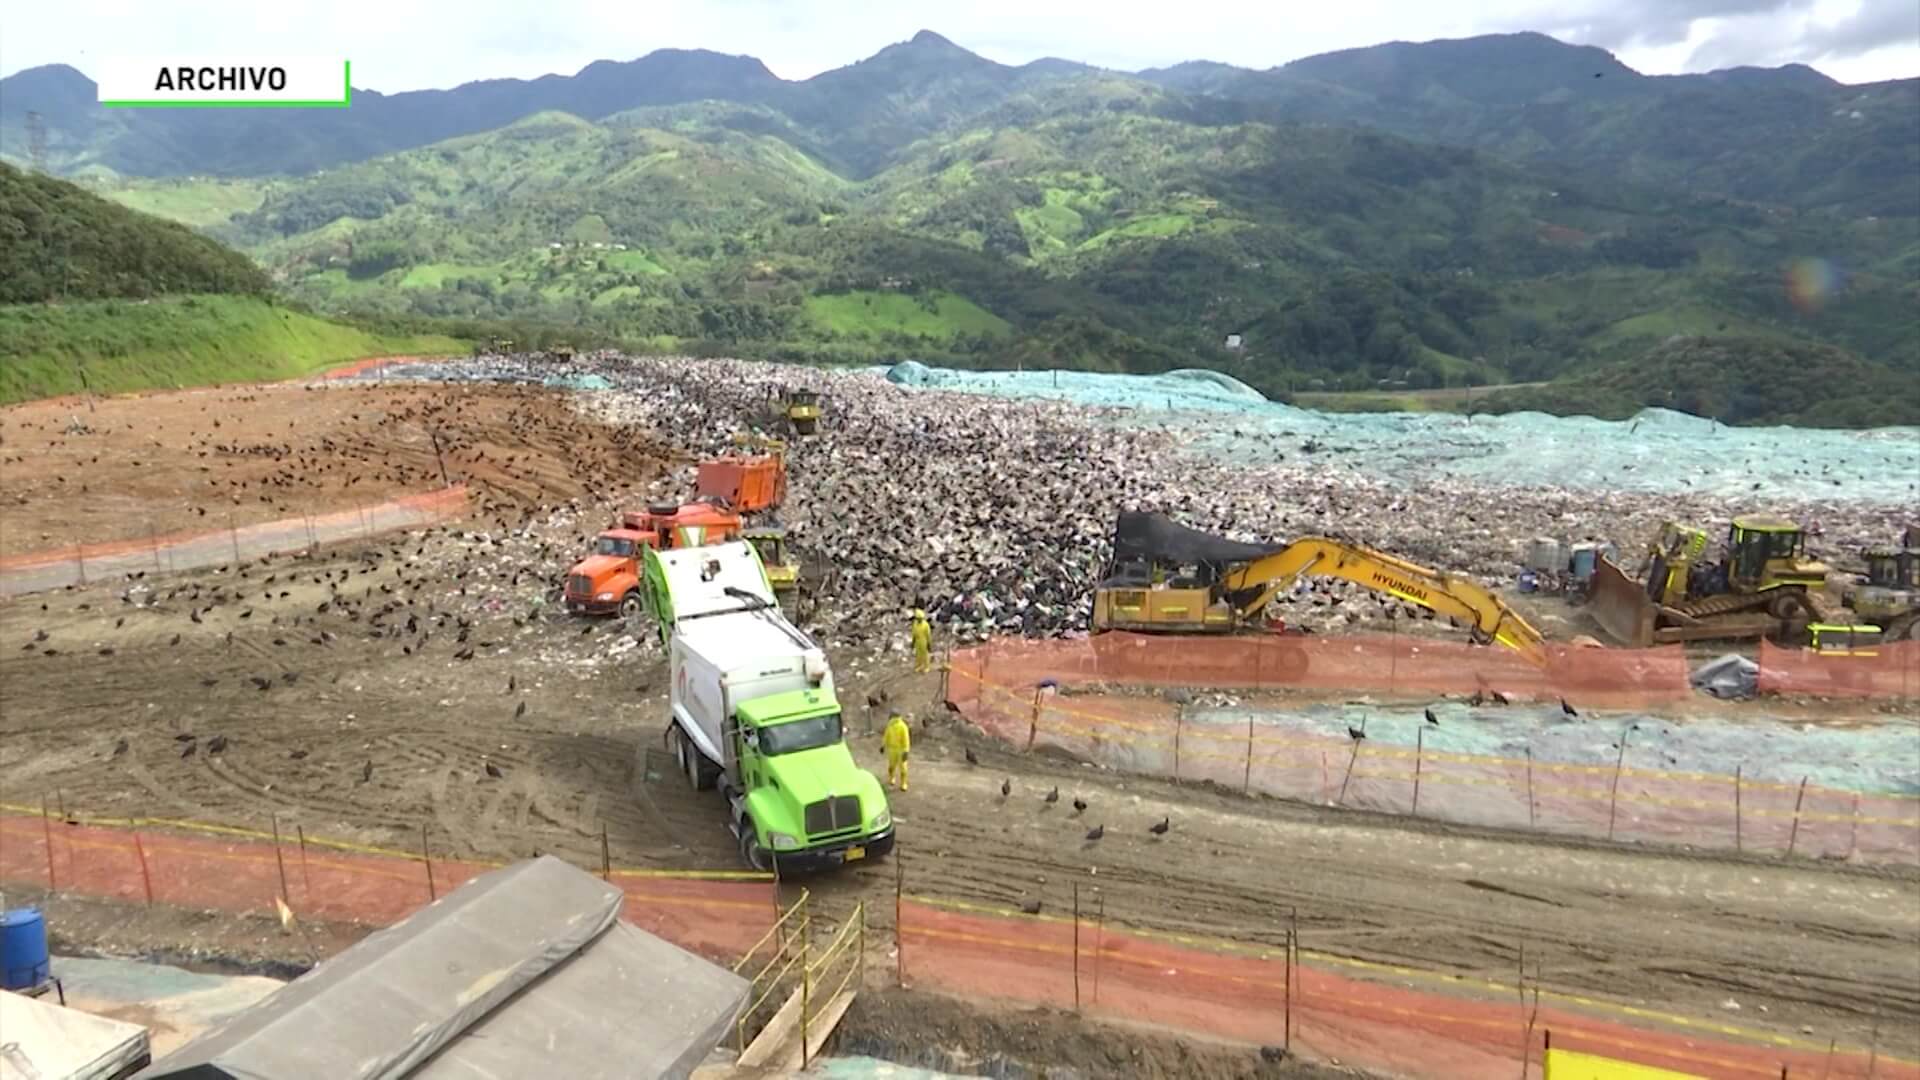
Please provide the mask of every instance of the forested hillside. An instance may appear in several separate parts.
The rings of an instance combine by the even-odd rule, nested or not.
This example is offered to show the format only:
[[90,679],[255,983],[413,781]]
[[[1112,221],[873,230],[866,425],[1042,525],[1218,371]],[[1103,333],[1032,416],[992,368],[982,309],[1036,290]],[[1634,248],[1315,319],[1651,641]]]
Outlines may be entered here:
[[[1819,357],[1820,370],[1920,373],[1920,80],[1848,88],[1803,67],[1644,77],[1603,52],[1528,34],[1350,50],[1259,72],[1200,62],[1129,75],[1058,60],[1009,67],[925,32],[863,61],[797,83],[780,80],[753,58],[675,49],[528,82],[502,79],[418,94],[360,95],[346,113],[318,116],[107,115],[90,106],[78,72],[39,68],[0,83],[0,149],[17,156],[22,102],[43,104],[50,160],[115,200],[187,223],[252,255],[295,301],[388,325],[515,323],[634,347],[831,362],[929,361],[989,367],[1051,365],[1133,371],[1212,366],[1274,395],[1565,380],[1532,399],[1562,410],[1610,409],[1655,392],[1646,358],[1677,342],[1711,342],[1725,361]],[[1827,380],[1792,384],[1811,402],[1726,408],[1730,418],[1797,414],[1843,395]],[[1709,403],[1725,381],[1690,363],[1685,379]],[[1836,405],[1825,416],[1884,417],[1892,412]]]

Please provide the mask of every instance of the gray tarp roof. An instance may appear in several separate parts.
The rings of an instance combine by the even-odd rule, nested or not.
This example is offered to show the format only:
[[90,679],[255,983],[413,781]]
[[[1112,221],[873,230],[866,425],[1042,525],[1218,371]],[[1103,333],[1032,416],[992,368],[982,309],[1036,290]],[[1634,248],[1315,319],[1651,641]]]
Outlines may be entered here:
[[393,927],[379,931],[154,1064],[141,1079],[298,1078],[594,1076],[687,1076],[717,1043],[747,995],[747,981],[675,946],[617,921],[623,898],[621,891],[549,855],[483,875]]

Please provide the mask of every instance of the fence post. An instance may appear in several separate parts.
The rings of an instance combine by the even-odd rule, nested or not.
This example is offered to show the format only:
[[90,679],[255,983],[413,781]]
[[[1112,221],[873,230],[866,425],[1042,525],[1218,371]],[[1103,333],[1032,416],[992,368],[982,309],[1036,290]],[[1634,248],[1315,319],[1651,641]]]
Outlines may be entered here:
[[1097,1005],[1098,1001],[1098,986],[1101,958],[1104,947],[1104,893],[1099,893],[1096,898],[1097,903],[1096,918],[1096,941],[1092,980],[1092,1002]]
[[139,830],[136,826],[132,831],[133,843],[141,872],[146,902],[150,907],[154,902],[153,889],[148,864]]
[[1292,963],[1293,943],[1292,932],[1289,928],[1284,937],[1283,954],[1284,973],[1283,978],[1284,989],[1283,1022],[1283,1050],[1290,1050],[1290,1041],[1292,1024],[1291,1015],[1292,991]]
[[49,882],[48,888],[50,893],[57,892],[57,880],[55,870],[54,847],[46,799],[43,795],[41,802],[41,807],[46,848],[48,876]]
[[1041,709],[1041,700],[1042,688],[1035,686],[1031,712],[1029,737],[1026,744],[1026,751],[1032,751],[1037,735],[1037,725]]
[[306,899],[310,904],[312,899],[312,891],[307,852],[307,844],[302,824],[296,823],[296,828],[303,874],[303,882]]
[[904,872],[903,861],[896,852],[894,859],[896,874],[895,904],[896,910],[896,985],[904,989],[904,937],[902,917],[903,901],[903,886]]
[[1080,916],[1077,880],[1072,886],[1073,920],[1073,966],[1074,1004],[1077,1013],[1081,1008],[1079,965],[1079,926]]
[[1742,832],[1742,799],[1741,795],[1742,783],[1743,763],[1738,763],[1736,767],[1735,784],[1735,801],[1736,853],[1740,853],[1743,849]]
[[1412,805],[1411,816],[1418,817],[1418,808],[1424,746],[1424,726],[1417,729],[1416,738],[1416,766],[1413,781]]
[[1254,735],[1254,717],[1251,709],[1248,714],[1247,727],[1247,744],[1245,768],[1243,779],[1243,794],[1250,794],[1250,782]]
[[1176,709],[1176,724],[1173,748],[1173,779],[1176,784],[1180,781],[1181,774],[1180,765],[1182,732],[1184,717],[1185,703],[1178,703]]
[[610,862],[610,850],[607,826],[603,819],[601,831],[602,860],[603,866],[602,871],[603,881],[610,882],[611,871]]
[[1805,775],[1800,782],[1794,812],[1787,855],[1791,857],[1794,853],[1801,816],[1801,812],[1808,779]]
[[427,825],[423,822],[421,826],[422,846],[422,854],[430,896],[430,902],[437,901],[437,891],[433,874],[427,836]]
[[1607,839],[1611,843],[1614,838],[1618,788],[1628,741],[1628,732],[1623,731],[1618,746],[1619,751],[1610,792],[1609,819]]
[[280,898],[291,907],[291,897],[287,882],[287,878],[277,821],[277,813],[270,815],[276,861],[280,884]]
[[1348,766],[1336,802],[1336,806],[1344,806],[1344,799],[1362,744],[1361,740],[1354,740]]
[[811,1008],[811,988],[813,971],[808,944],[803,935],[801,947],[802,999],[802,1007],[799,1018],[803,1069],[810,1067],[809,1054],[809,1015]]
[[1529,830],[1536,829],[1536,807],[1534,791],[1533,760],[1530,745],[1525,748],[1527,793],[1529,816]]

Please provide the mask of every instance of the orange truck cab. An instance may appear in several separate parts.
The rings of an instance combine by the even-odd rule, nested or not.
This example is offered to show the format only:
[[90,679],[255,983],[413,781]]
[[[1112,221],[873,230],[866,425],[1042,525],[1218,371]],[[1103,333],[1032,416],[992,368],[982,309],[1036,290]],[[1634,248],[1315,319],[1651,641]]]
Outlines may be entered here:
[[618,614],[623,617],[638,616],[644,605],[639,583],[644,548],[665,550],[726,542],[740,538],[741,523],[738,515],[723,506],[703,501],[681,505],[663,504],[649,507],[645,512],[625,512],[618,524],[596,535],[593,552],[568,570],[563,598],[568,612],[578,614]]
[[697,466],[696,491],[697,496],[723,499],[732,510],[741,513],[752,513],[778,506],[784,498],[786,482],[783,457],[778,454],[748,456],[732,455],[703,461]]

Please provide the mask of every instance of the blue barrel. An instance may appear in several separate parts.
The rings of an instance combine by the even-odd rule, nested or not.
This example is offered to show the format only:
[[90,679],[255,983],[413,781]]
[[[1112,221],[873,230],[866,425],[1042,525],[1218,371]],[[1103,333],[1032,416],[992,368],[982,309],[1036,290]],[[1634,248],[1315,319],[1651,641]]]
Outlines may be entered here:
[[1595,571],[1598,554],[1598,545],[1590,544],[1581,544],[1574,547],[1572,551],[1571,569],[1573,578],[1577,581],[1584,582],[1591,578]]
[[31,908],[6,910],[0,917],[0,968],[4,969],[0,988],[11,991],[27,990],[45,983],[51,976],[45,923],[41,911]]
[[1518,585],[1519,591],[1529,593],[1536,591],[1538,585],[1537,576],[1532,570],[1521,572],[1518,578]]

